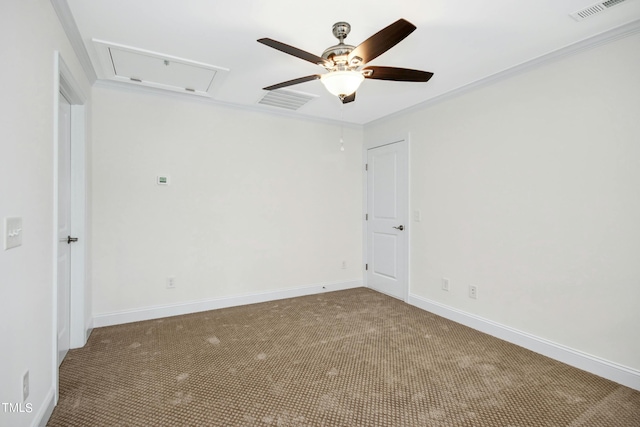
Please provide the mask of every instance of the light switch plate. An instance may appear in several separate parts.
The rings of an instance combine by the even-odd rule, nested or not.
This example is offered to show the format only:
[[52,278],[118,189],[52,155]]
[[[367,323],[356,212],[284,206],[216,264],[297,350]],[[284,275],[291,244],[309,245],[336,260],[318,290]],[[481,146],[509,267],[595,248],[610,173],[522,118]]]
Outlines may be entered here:
[[6,250],[22,245],[22,236],[23,232],[22,227],[22,217],[6,217],[4,221],[4,249]]

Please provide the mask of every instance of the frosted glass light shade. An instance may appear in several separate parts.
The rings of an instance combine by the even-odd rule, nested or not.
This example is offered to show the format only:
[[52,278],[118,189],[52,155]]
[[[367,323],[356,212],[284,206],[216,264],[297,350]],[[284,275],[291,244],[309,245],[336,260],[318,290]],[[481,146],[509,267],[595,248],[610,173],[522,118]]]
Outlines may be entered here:
[[330,72],[321,76],[321,81],[330,93],[336,96],[348,96],[355,92],[364,79],[364,77],[361,72],[353,71],[337,71],[333,72]]

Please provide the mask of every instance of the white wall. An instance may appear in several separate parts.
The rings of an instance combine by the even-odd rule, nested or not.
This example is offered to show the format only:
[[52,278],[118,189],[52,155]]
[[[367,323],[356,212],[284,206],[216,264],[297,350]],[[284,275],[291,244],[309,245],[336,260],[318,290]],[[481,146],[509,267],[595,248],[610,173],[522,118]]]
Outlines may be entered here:
[[[639,104],[640,38],[639,34],[551,64],[434,106],[366,126],[365,139],[412,132],[412,209],[422,209],[423,221],[412,225],[412,293],[634,369],[640,369],[639,311],[640,291],[640,143]],[[361,129],[345,129],[347,152],[338,151],[339,126],[148,95],[94,87],[93,132],[95,136],[93,198],[93,307],[96,315],[163,305],[287,289],[314,284],[361,280]],[[91,91],[48,0],[7,1],[0,15],[0,46],[6,66],[0,68],[3,93],[0,103],[0,217],[23,217],[24,243],[20,248],[0,252],[0,402],[21,402],[21,375],[30,370],[32,412],[12,415],[0,411],[0,426],[31,426],[52,398],[54,343],[52,334],[53,286],[53,52],[58,49],[88,96]],[[470,282],[479,286],[479,300],[468,300],[465,289]],[[156,174],[171,174],[170,187],[155,186]],[[177,277],[177,288],[169,291],[163,286],[168,275]],[[451,292],[440,291],[440,277],[451,278]]]
[[87,95],[91,91],[49,0],[22,0],[3,2],[0,18],[0,50],[3,60],[0,75],[2,94],[0,98],[0,221],[9,216],[21,216],[23,220],[23,246],[5,251],[0,248],[0,394],[1,403],[22,403],[22,376],[28,369],[30,373],[30,395],[27,402],[32,404],[32,413],[7,413],[0,405],[0,426],[31,426],[52,401],[54,389],[54,362],[55,352],[53,328],[53,253],[54,147],[53,143],[54,123],[54,51],[58,50]]
[[[623,366],[640,370],[640,341],[637,334],[640,321],[640,76],[640,35],[636,35],[551,63],[511,78],[403,116],[370,124],[365,130],[365,140],[410,131],[412,138],[411,179],[411,209],[422,209],[422,222],[412,224],[411,294],[475,315]],[[478,300],[469,299],[467,294],[470,283],[478,286]],[[445,276],[451,280],[451,291],[442,291],[440,280]]]
[[[267,292],[319,284],[362,280],[361,221],[361,155],[362,129],[345,127],[346,152],[339,151],[340,126],[226,107],[172,97],[125,91],[108,87],[93,87],[94,150],[93,155],[94,315],[99,316],[183,303]],[[158,174],[171,175],[170,186],[158,186],[155,181]],[[168,290],[165,285],[168,276],[176,276],[176,289]],[[341,269],[343,260],[347,262],[347,269]]]

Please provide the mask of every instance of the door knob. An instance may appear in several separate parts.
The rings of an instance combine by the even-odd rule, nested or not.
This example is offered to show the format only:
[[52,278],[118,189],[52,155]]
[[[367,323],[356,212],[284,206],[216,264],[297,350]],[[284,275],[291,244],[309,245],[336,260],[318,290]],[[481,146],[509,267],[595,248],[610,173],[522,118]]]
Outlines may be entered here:
[[404,230],[404,226],[402,225],[396,227],[395,225],[393,228],[402,231]]
[[68,245],[69,244],[73,242],[77,242],[78,240],[79,239],[74,237],[68,236],[67,241]]

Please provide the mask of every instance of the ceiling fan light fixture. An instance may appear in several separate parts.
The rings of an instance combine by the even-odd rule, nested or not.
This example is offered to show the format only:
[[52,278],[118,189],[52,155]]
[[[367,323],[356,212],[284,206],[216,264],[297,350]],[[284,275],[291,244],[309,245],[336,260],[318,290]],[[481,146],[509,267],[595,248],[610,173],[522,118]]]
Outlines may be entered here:
[[327,90],[332,94],[339,97],[343,96],[348,96],[354,93],[358,88],[364,79],[365,78],[361,72],[355,71],[334,71],[321,75],[321,81]]

